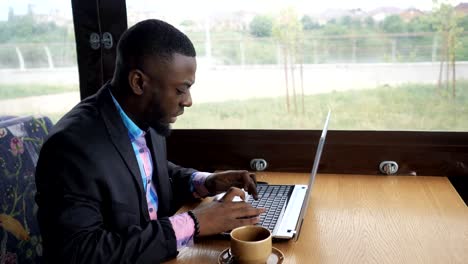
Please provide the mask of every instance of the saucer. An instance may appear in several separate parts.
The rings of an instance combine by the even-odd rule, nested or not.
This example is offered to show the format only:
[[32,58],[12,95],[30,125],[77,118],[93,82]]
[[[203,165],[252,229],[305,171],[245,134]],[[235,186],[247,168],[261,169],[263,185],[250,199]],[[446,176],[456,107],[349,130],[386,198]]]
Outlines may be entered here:
[[[272,252],[268,259],[266,263],[269,264],[279,264],[283,263],[284,257],[283,253],[278,249],[274,247],[272,247]],[[232,257],[230,254],[230,248],[227,248],[224,250],[219,254],[218,261],[219,264],[233,264],[237,263],[232,259]]]

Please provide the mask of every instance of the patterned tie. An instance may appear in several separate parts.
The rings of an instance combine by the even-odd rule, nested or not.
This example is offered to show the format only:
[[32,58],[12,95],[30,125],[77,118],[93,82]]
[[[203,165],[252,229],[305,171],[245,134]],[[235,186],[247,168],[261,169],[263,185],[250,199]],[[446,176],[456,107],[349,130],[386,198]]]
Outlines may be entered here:
[[140,170],[142,177],[143,185],[145,190],[148,207],[149,216],[151,220],[157,219],[158,197],[153,183],[152,182],[153,166],[150,151],[146,144],[144,134],[134,140],[138,147],[138,154],[140,161],[139,160]]

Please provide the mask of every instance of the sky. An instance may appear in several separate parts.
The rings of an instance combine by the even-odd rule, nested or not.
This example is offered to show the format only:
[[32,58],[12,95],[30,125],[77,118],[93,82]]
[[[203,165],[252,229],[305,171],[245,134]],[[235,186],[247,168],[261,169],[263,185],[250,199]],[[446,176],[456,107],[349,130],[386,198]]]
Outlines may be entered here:
[[[269,12],[274,12],[289,6],[293,6],[297,9],[309,14],[317,14],[329,9],[349,9],[360,8],[366,11],[372,10],[377,7],[388,6],[403,8],[414,7],[423,10],[431,10],[433,5],[431,0],[337,0],[316,1],[308,0],[197,0],[199,1],[187,0],[127,0],[127,8],[133,10],[155,11],[167,14],[172,14],[178,16],[183,16],[187,18],[198,17],[211,13],[224,12],[232,10],[239,10]],[[35,13],[47,13],[56,8],[71,18],[71,0],[0,0],[0,21],[7,20],[9,7],[13,7],[16,14],[23,14],[27,12],[28,4],[33,4]],[[451,0],[444,0],[454,5],[463,1]]]

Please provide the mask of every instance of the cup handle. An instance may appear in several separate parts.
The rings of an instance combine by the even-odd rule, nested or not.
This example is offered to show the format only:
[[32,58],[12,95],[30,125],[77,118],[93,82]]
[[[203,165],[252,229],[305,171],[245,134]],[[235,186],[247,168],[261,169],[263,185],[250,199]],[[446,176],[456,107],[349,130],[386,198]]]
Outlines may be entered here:
[[226,253],[221,256],[222,258],[223,264],[229,264],[234,263],[233,256],[232,257],[231,249],[229,248]]

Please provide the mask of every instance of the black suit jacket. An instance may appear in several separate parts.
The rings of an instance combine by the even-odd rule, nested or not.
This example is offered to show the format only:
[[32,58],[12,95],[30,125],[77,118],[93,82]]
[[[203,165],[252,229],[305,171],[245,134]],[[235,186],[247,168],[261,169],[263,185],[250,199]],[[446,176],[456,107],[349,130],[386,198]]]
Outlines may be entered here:
[[156,263],[177,255],[175,235],[168,217],[174,214],[181,204],[193,198],[189,188],[189,179],[194,170],[180,167],[167,161],[165,139],[152,129],[148,133],[150,138],[149,143],[152,153],[154,168],[153,179],[158,195],[158,220],[150,221],[145,194],[138,165],[127,131],[113,102],[107,84],[97,94],[86,99],[77,105],[54,126],[42,148],[36,170],[38,218],[43,240],[44,255],[48,263]]

